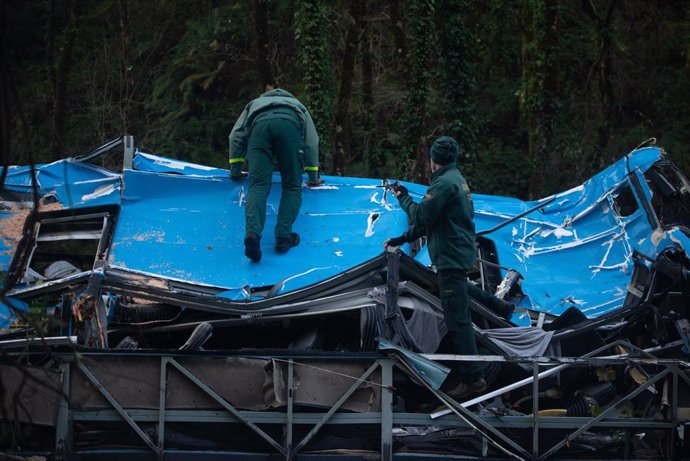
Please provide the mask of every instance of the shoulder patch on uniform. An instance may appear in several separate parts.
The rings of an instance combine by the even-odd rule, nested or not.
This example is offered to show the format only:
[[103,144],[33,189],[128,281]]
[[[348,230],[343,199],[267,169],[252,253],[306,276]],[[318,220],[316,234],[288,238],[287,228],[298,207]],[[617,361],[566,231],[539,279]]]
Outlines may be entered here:
[[462,184],[462,188],[467,192],[469,192],[470,191],[469,186],[465,183],[466,184]]

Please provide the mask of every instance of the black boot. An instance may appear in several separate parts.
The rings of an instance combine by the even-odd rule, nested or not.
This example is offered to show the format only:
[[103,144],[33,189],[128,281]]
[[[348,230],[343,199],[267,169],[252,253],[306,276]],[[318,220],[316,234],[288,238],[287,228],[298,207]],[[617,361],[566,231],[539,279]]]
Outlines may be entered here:
[[284,237],[276,237],[276,242],[275,246],[276,250],[280,253],[285,253],[291,248],[297,246],[300,242],[300,238],[298,234],[293,232],[288,238]]
[[261,258],[260,237],[256,233],[252,232],[248,232],[244,240],[245,250],[245,255],[254,262],[259,262]]

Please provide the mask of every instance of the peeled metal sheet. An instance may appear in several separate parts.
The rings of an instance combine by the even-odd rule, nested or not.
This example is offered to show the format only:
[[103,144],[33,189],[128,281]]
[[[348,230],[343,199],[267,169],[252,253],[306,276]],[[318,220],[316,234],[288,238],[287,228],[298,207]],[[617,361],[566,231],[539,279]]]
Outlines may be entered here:
[[293,229],[301,236],[301,244],[284,255],[275,251],[273,234],[280,197],[280,176],[275,173],[267,208],[267,219],[262,241],[263,259],[257,265],[244,256],[245,213],[244,200],[249,180],[233,181],[227,176],[188,176],[126,170],[124,176],[125,189],[110,256],[110,264],[147,273],[153,273],[176,279],[236,289],[246,286],[260,287],[282,283],[281,293],[299,289],[347,270],[380,254],[386,238],[403,232],[407,228],[405,213],[393,211],[394,205],[382,202],[383,188],[376,188],[376,181],[367,179],[326,177],[326,185],[318,188],[303,188],[303,206]]
[[[550,199],[555,199],[545,207],[485,236],[496,244],[500,265],[515,269],[524,276],[521,287],[527,298],[520,306],[559,316],[572,305],[592,319],[622,307],[627,295],[627,288],[633,273],[633,254],[635,250],[654,258],[666,248],[690,249],[690,239],[679,226],[656,227],[645,209],[645,202],[652,198],[643,173],[665,157],[659,148],[645,148],[634,151],[577,187],[538,201],[524,202],[511,198],[474,194],[476,231],[491,229],[505,220]],[[632,193],[634,212],[624,216],[617,208],[616,200],[620,193]],[[643,197],[636,191],[634,180],[639,182]]]
[[[53,195],[57,207],[72,208],[119,203],[120,211],[108,257],[108,265],[188,283],[218,287],[223,291],[216,295],[249,302],[248,288],[275,287],[271,296],[296,291],[349,270],[381,254],[383,241],[406,231],[408,219],[378,179],[325,176],[325,186],[303,189],[303,204],[294,229],[302,238],[299,246],[282,255],[274,250],[273,232],[280,198],[280,176],[275,172],[267,209],[267,221],[262,240],[263,260],[256,265],[243,256],[244,209],[248,180],[232,181],[224,170],[138,152],[134,159],[134,169],[119,174],[72,159],[37,166],[40,195]],[[484,236],[494,242],[500,266],[518,271],[523,276],[521,307],[558,316],[573,305],[592,319],[623,307],[635,264],[633,257],[635,250],[653,259],[668,248],[690,249],[689,237],[679,225],[659,226],[649,201],[660,199],[653,196],[646,173],[667,158],[661,149],[650,147],[635,150],[577,187],[537,201],[527,202],[513,198],[474,194],[476,230],[485,232],[534,207],[538,209]],[[6,270],[19,237],[10,235],[10,221],[23,221],[14,201],[11,207],[0,208],[0,270]],[[28,194],[31,182],[27,166],[9,168],[7,190]],[[422,199],[427,186],[405,183],[416,202]],[[430,265],[428,253],[424,248],[414,258],[423,265]],[[627,193],[630,209],[622,213],[618,201]]]

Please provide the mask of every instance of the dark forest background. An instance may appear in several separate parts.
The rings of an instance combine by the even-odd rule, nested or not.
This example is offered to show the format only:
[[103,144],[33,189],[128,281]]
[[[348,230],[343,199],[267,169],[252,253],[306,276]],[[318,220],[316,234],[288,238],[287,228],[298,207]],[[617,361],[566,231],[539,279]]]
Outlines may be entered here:
[[262,92],[265,83],[273,82],[295,94],[310,110],[320,132],[323,173],[427,181],[427,147],[440,134],[454,135],[464,149],[460,167],[476,192],[535,198],[575,185],[652,136],[687,173],[690,166],[690,2],[669,0],[342,0],[336,1],[296,0],[211,1],[180,0],[3,0],[0,6],[2,65],[0,92],[3,164],[46,162],[73,155],[123,133],[134,135],[137,147],[145,151],[226,169],[229,131],[245,104]]

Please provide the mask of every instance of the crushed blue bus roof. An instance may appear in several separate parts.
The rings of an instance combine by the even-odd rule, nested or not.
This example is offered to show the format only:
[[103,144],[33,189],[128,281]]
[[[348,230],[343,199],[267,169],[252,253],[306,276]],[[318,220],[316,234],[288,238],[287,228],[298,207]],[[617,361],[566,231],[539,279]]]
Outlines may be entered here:
[[[325,176],[325,185],[315,188],[304,187],[302,209],[293,229],[301,235],[301,245],[286,254],[275,253],[273,231],[281,192],[279,175],[275,172],[267,209],[267,219],[262,241],[264,256],[260,263],[252,263],[243,255],[244,203],[248,180],[231,181],[227,171],[137,151],[131,168],[118,173],[72,158],[35,166],[40,204],[80,213],[96,207],[113,206],[119,209],[107,257],[108,267],[216,288],[216,296],[253,302],[252,288],[278,286],[278,294],[304,288],[351,269],[381,254],[386,238],[399,235],[407,229],[407,220],[396,201],[378,179]],[[573,305],[591,319],[623,307],[633,270],[635,251],[653,260],[664,251],[685,251],[690,245],[688,238],[688,212],[686,208],[671,220],[663,216],[664,200],[675,200],[687,207],[690,186],[657,146],[635,150],[579,186],[543,199],[529,202],[507,197],[474,194],[475,224],[480,236],[480,259],[499,267],[503,278],[510,268],[523,276],[515,302],[522,308],[557,316]],[[20,226],[31,205],[31,172],[28,166],[10,167],[3,189],[14,197],[5,199],[0,210],[0,271],[8,271],[21,236]],[[405,183],[414,199],[420,201],[427,189],[424,185]],[[432,264],[424,247],[413,256],[423,266]],[[495,246],[495,258],[491,262],[482,247]],[[518,219],[510,219],[530,211]]]
[[[383,241],[408,229],[407,219],[383,180],[326,176],[323,187],[303,189],[303,203],[295,228],[302,243],[285,254],[276,253],[272,234],[281,193],[280,176],[274,174],[260,264],[244,257],[244,209],[248,180],[231,181],[228,171],[134,151],[131,138],[120,137],[81,156],[43,165],[10,167],[0,195],[0,285],[0,342],[3,385],[27,411],[7,418],[26,423],[32,437],[53,423],[57,442],[74,422],[107,421],[108,425],[70,429],[75,442],[64,444],[99,455],[125,442],[122,430],[160,419],[170,409],[178,423],[173,430],[159,428],[157,444],[143,429],[137,432],[150,448],[180,448],[180,441],[197,440],[216,454],[233,446],[226,437],[247,421],[221,420],[208,398],[213,389],[218,410],[237,408],[243,415],[308,409],[310,419],[320,407],[362,413],[349,424],[336,423],[329,449],[358,448],[363,424],[395,410],[394,441],[413,455],[417,440],[438,455],[465,453],[473,457],[487,441],[485,433],[456,425],[479,422],[508,445],[531,457],[536,429],[552,429],[554,440],[564,440],[563,424],[589,429],[563,451],[604,459],[626,454],[620,428],[653,434],[624,438],[648,454],[650,445],[666,452],[668,435],[648,428],[652,421],[675,435],[688,404],[666,398],[684,392],[665,392],[683,380],[690,341],[690,260],[687,255],[690,220],[690,183],[658,147],[637,148],[578,187],[533,202],[474,193],[478,259],[468,276],[468,306],[487,389],[460,404],[454,373],[444,364],[463,360],[448,334],[437,280],[422,238],[396,251],[383,251]],[[124,143],[121,173],[88,162]],[[39,392],[14,370],[22,353],[35,376],[51,376]],[[512,417],[506,435],[490,426],[498,415]],[[539,408],[557,409],[560,422],[541,421]],[[77,406],[57,396],[47,405],[46,394],[65,388]],[[405,183],[414,199],[422,200],[427,186]],[[107,419],[102,410],[133,416],[121,424]],[[612,415],[624,401],[631,417]],[[263,440],[256,439],[249,451],[263,454]],[[130,412],[153,410],[153,419]],[[286,419],[266,414],[282,428]],[[429,413],[439,402],[449,409]],[[452,411],[461,419],[438,418]],[[336,403],[335,388],[345,391]],[[532,380],[540,378],[538,394]],[[142,449],[140,439],[130,445]]]

